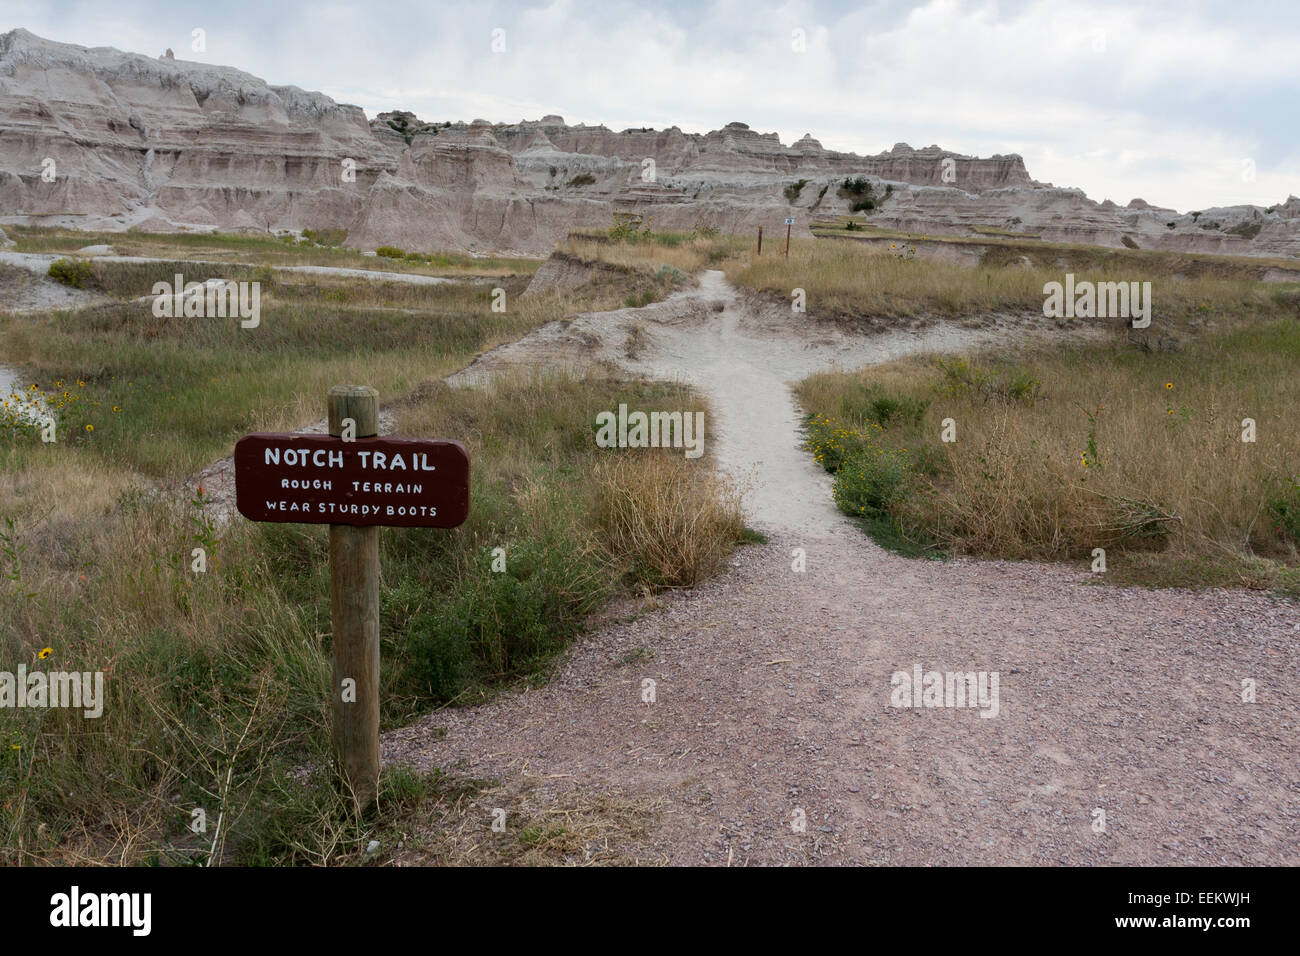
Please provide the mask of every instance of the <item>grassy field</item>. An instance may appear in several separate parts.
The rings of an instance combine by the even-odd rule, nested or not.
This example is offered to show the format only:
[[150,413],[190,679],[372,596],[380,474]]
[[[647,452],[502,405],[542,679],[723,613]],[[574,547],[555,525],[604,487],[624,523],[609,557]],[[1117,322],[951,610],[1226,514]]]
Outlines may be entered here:
[[[822,373],[801,382],[798,397],[811,416],[808,446],[824,466],[836,473],[835,494],[841,509],[861,519],[878,541],[912,554],[963,553],[992,557],[1067,560],[1091,569],[1097,547],[1106,551],[1106,573],[1097,580],[1158,585],[1272,587],[1300,594],[1300,437],[1289,424],[1300,411],[1293,375],[1300,360],[1300,317],[1248,320],[1190,341],[1177,352],[1147,352],[1124,342],[909,360],[853,373]],[[945,423],[956,441],[944,442]]]
[[[808,312],[830,318],[862,316],[893,318],[928,316],[955,318],[1006,312],[1042,314],[1045,282],[1061,282],[1066,271],[1074,272],[1077,281],[1151,281],[1154,327],[1200,325],[1221,318],[1293,315],[1300,300],[1300,287],[1295,284],[1261,284],[1256,278],[1262,266],[1254,261],[1084,247],[1059,247],[1049,253],[1036,249],[1028,268],[1020,264],[1020,245],[994,245],[979,268],[918,259],[908,251],[920,242],[899,242],[893,247],[815,239],[792,241],[789,257],[748,255],[727,260],[723,266],[730,281],[743,288],[788,302],[795,288],[806,290]],[[1065,269],[1055,261],[1061,257],[1070,263]]]
[[[0,353],[62,405],[59,442],[45,445],[30,429],[10,425],[0,433],[0,667],[105,672],[108,704],[97,721],[58,708],[6,712],[0,755],[0,863],[331,864],[394,859],[396,839],[413,818],[432,819],[489,784],[395,768],[385,772],[379,808],[364,820],[353,819],[329,772],[329,624],[326,527],[218,522],[209,502],[183,479],[224,454],[245,431],[296,428],[322,416],[326,388],[339,382],[366,381],[395,403],[398,433],[457,437],[469,447],[473,463],[471,519],[456,530],[386,529],[382,534],[382,720],[390,728],[438,706],[474,702],[508,683],[541,675],[593,612],[615,596],[689,584],[710,572],[744,533],[735,492],[679,453],[612,453],[594,446],[595,413],[618,406],[703,409],[689,389],[600,376],[507,377],[488,389],[450,389],[437,381],[484,349],[572,311],[616,307],[629,292],[664,287],[648,273],[627,283],[520,299],[524,279],[418,287],[305,278],[268,284],[257,329],[241,329],[236,319],[154,319],[146,303],[128,301],[173,267],[99,264],[95,281],[119,301],[71,313],[0,317]],[[564,858],[566,838],[549,831],[499,851],[526,861]],[[188,829],[194,807],[207,812],[208,830],[200,837]],[[506,313],[489,308],[496,283],[508,290]],[[431,860],[455,857],[436,840],[420,852]],[[190,570],[195,546],[209,555],[206,573]],[[505,548],[505,571],[492,569],[495,548]],[[386,850],[367,858],[364,847],[377,837]]]
[[693,273],[705,268],[720,268],[721,264],[741,256],[752,244],[747,238],[709,233],[651,232],[644,236],[635,234],[616,239],[607,231],[590,231],[571,232],[567,241],[559,246],[559,250],[586,260],[646,269],[675,269],[683,273]]
[[277,237],[266,234],[220,233],[148,233],[131,231],[96,233],[50,227],[26,226],[5,226],[6,233],[15,241],[15,252],[72,254],[89,245],[110,244],[115,255],[165,259],[180,259],[254,263],[266,266],[317,265],[446,276],[491,276],[532,275],[543,259],[495,256],[477,257],[459,253],[424,252],[419,250],[391,250],[401,256],[369,256],[341,244],[347,236],[344,230],[320,230],[315,241],[311,238]]

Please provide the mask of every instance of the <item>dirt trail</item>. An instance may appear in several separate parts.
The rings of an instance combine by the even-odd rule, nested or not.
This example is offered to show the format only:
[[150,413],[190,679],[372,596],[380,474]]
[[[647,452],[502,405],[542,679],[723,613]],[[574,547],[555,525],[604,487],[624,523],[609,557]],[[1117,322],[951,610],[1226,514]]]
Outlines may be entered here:
[[649,306],[581,315],[546,325],[521,339],[488,352],[447,382],[454,385],[479,381],[508,367],[559,364],[578,367],[602,360],[646,377],[685,381],[707,392],[713,407],[713,420],[707,421],[705,455],[715,455],[719,465],[750,486],[746,504],[750,523],[763,530],[829,531],[843,524],[830,499],[830,478],[800,449],[799,418],[790,386],[815,371],[836,367],[851,369],[928,351],[960,350],[1036,334],[1035,326],[1020,316],[989,316],[979,328],[942,324],[867,337],[775,306],[743,301],[720,271],[705,271],[696,287]]
[[[665,810],[635,854],[674,863],[1057,864],[1294,864],[1300,861],[1300,679],[1294,646],[1300,634],[1295,605],[1250,592],[1145,591],[1094,586],[1087,569],[1025,563],[907,560],[880,550],[831,508],[827,480],[798,448],[797,419],[787,383],[832,363],[853,367],[924,349],[971,347],[1025,329],[1012,319],[984,329],[944,327],[865,338],[743,302],[718,273],[706,273],[699,288],[649,307],[578,316],[486,354],[454,380],[470,382],[516,364],[615,362],[640,372],[685,379],[707,390],[717,419],[705,446],[726,468],[756,473],[749,520],[772,535],[768,545],[740,549],[730,570],[691,592],[675,592],[578,641],[547,685],[502,695],[485,706],[439,712],[384,737],[384,759],[529,785],[542,802],[590,792],[641,795]],[[921,670],[999,673],[998,716],[986,720],[974,709],[891,707],[891,674]],[[499,792],[473,806],[487,840],[493,806],[511,806]],[[1258,681],[1258,703],[1240,700],[1245,678]],[[642,701],[645,680],[655,681],[655,702]],[[793,569],[794,549],[803,549],[807,570]]]

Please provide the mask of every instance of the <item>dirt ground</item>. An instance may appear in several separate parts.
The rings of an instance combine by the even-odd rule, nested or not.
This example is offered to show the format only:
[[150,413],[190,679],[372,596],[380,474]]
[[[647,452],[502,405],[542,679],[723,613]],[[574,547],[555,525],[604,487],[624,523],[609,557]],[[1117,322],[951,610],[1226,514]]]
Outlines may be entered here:
[[[705,453],[750,482],[749,518],[770,540],[740,549],[727,572],[700,587],[625,605],[570,650],[549,682],[502,695],[484,706],[440,711],[384,737],[384,760],[498,781],[463,811],[479,842],[510,839],[511,814],[526,789],[529,814],[610,796],[655,810],[649,827],[601,830],[601,854],[579,846],[567,859],[682,864],[1295,864],[1300,862],[1300,692],[1296,652],[1300,621],[1295,605],[1257,592],[1148,590],[1096,586],[1089,568],[963,560],[931,562],[900,558],[877,547],[831,506],[827,479],[798,447],[797,414],[787,384],[830,364],[852,367],[928,349],[968,347],[1031,331],[1024,319],[1000,316],[976,329],[946,325],[867,338],[809,327],[740,298],[718,273],[706,273],[700,287],[655,305],[557,322],[482,357],[456,380],[470,383],[516,363],[612,361],[638,372],[685,379],[705,389],[714,404]],[[897,707],[891,675],[917,670],[998,675],[996,717],[974,707]],[[506,810],[506,833],[490,831],[497,808]],[[1255,681],[1255,702],[1243,702],[1243,681]]]

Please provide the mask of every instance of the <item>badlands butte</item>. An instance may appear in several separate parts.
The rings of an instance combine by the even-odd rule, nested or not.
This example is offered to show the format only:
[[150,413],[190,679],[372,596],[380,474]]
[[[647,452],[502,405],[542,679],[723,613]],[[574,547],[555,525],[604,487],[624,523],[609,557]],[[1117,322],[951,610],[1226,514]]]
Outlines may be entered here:
[[1180,212],[1135,199],[1123,206],[1032,179],[1019,155],[965,156],[933,146],[917,149],[904,144],[868,157],[825,149],[811,134],[790,145],[735,121],[707,134],[566,124],[559,115],[512,123],[428,121],[399,110],[368,119],[362,109],[292,86],[276,86],[231,67],[58,43],[17,28],[0,37],[0,221],[106,230],[257,230],[346,229],[348,246],[546,252],[573,227],[607,227],[617,211],[653,216],[656,229],[687,230],[702,225],[745,235],[795,217],[795,235],[810,235],[810,225],[850,213],[854,197],[830,186],[850,176],[876,180],[885,194],[864,217],[881,228],[934,235],[975,235],[992,230],[1093,245],[1267,256],[1300,256],[1300,197],[1270,207],[1242,206]]

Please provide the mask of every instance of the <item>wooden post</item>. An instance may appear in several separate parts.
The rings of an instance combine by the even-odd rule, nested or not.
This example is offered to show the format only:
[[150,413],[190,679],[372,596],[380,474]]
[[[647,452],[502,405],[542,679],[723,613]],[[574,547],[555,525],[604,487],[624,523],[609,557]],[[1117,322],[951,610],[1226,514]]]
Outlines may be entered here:
[[757,255],[761,256],[761,252],[763,231],[763,227],[759,225],[758,234],[758,238]]
[[790,241],[791,229],[791,225],[787,224],[787,233],[785,247],[785,257],[788,258],[788,254]]
[[[379,527],[330,524],[330,563],[333,646],[333,694],[334,747],[345,789],[349,791],[358,813],[368,808],[378,793],[379,765],[379,599],[380,570],[378,548]],[[341,385],[332,387],[327,395],[329,435],[341,437],[345,418],[354,419],[356,439],[378,435],[378,392],[369,386]],[[345,681],[355,682],[345,689]]]

